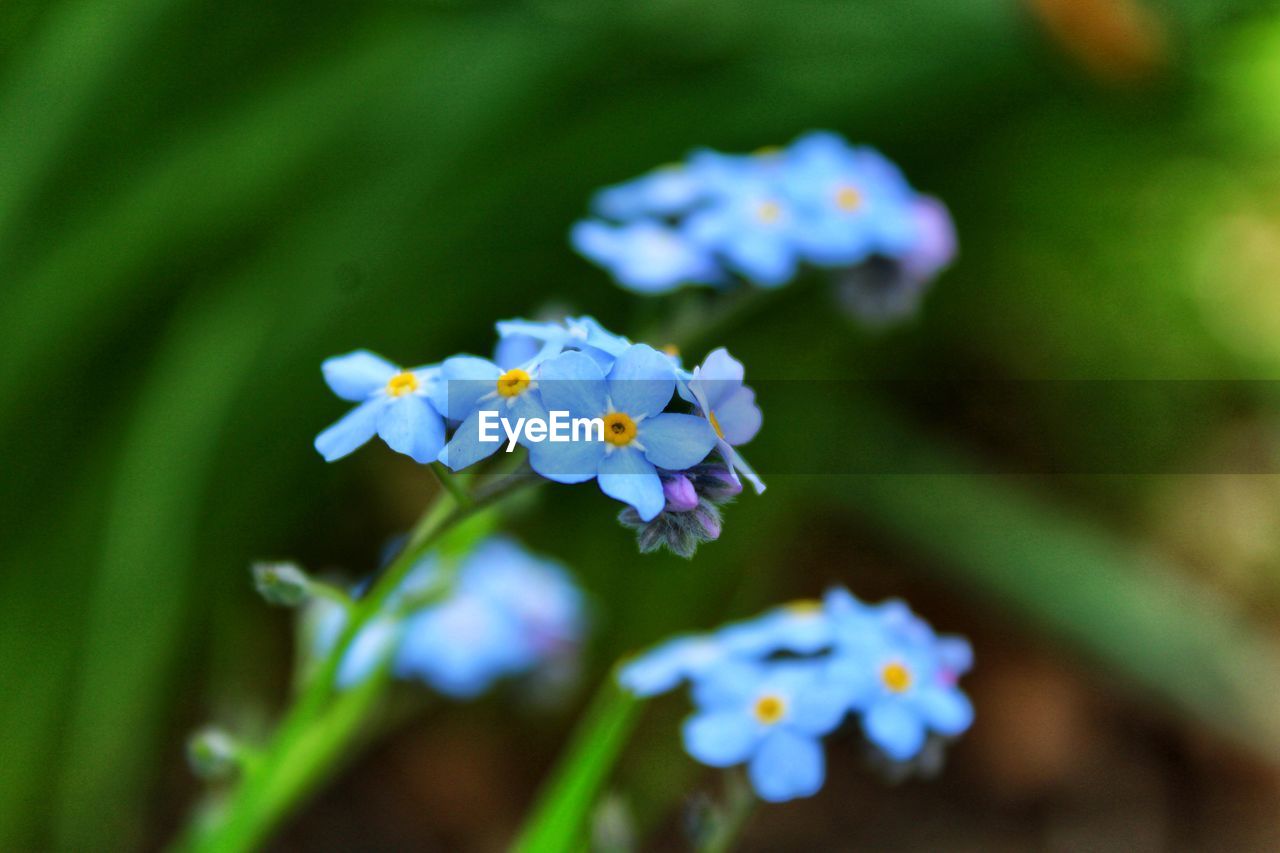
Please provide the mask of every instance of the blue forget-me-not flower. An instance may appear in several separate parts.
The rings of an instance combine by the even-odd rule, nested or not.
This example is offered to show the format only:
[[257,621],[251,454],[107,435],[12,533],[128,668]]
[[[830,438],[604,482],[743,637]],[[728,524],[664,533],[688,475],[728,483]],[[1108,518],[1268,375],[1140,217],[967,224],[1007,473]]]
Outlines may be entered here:
[[593,439],[558,443],[546,442],[530,446],[530,463],[536,472],[559,483],[576,483],[596,479],[603,492],[633,507],[645,522],[661,513],[666,501],[657,468],[680,471],[700,463],[715,445],[715,433],[704,419],[688,414],[664,412],[675,391],[675,372],[670,360],[647,345],[637,344],[620,353],[606,377],[596,361],[578,352],[566,352],[541,365],[542,402],[548,409],[567,411],[572,418],[602,418],[603,441]]
[[[419,681],[452,698],[470,698],[485,692],[499,679],[533,673],[576,655],[586,629],[585,599],[563,565],[532,554],[509,538],[491,537],[477,545],[454,566],[449,558],[430,553],[415,566],[381,608],[381,612],[358,632],[339,665],[337,684],[344,688],[355,687],[386,665],[397,678]],[[304,615],[304,635],[310,648],[321,654],[335,643],[347,619],[343,605],[324,597],[311,601]]]
[[703,149],[694,152],[683,162],[598,191],[591,205],[593,217],[573,226],[570,241],[581,254],[606,269],[623,287],[647,293],[664,292],[683,285],[729,286],[736,278],[763,287],[778,287],[797,277],[805,267],[831,271],[836,276],[842,303],[869,321],[893,319],[915,308],[925,287],[955,256],[955,235],[949,212],[939,200],[915,192],[897,166],[872,148],[852,145],[835,133],[819,131],[803,135],[786,148],[763,149],[751,155],[731,155]]
[[[742,384],[743,366],[720,348],[693,372],[685,371],[677,354],[663,353],[611,332],[590,316],[571,316],[555,321],[506,320],[496,324],[500,339],[493,360],[457,354],[436,365],[405,371],[364,350],[325,361],[324,376],[336,394],[361,405],[316,438],[316,447],[328,461],[342,457],[376,434],[420,463],[438,461],[455,471],[471,467],[500,450],[526,449],[534,473],[563,484],[597,481],[602,491],[627,505],[621,522],[636,529],[642,552],[663,546],[689,557],[698,544],[720,536],[720,506],[741,490],[739,474],[763,491],[763,485],[736,448],[756,434],[762,419],[751,390]],[[719,459],[707,459],[717,447]]]
[[927,740],[958,736],[972,724],[973,708],[956,682],[972,663],[972,650],[964,638],[939,635],[898,600],[872,606],[859,601],[845,589],[832,589],[822,601],[798,601],[705,634],[681,635],[627,661],[617,673],[620,684],[639,697],[651,697],[690,682],[695,712],[683,725],[685,750],[698,761],[718,768],[746,763],[752,785],[761,798],[774,802],[812,795],[820,789],[826,771],[821,740],[852,716],[874,748],[901,768],[921,754]]
[[366,350],[358,350],[348,354],[327,359],[321,366],[325,381],[339,398],[360,404],[343,418],[316,437],[315,447],[328,462],[347,455],[377,434],[394,450],[423,463],[434,461],[445,442],[445,425],[441,414],[443,403],[441,396],[440,371],[438,366],[402,369]]

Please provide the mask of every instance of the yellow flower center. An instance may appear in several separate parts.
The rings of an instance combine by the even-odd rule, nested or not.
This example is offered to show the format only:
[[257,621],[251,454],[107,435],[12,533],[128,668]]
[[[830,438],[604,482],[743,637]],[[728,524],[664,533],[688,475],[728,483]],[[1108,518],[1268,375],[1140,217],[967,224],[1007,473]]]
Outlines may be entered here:
[[616,446],[625,446],[635,439],[637,430],[635,422],[626,414],[621,412],[608,413],[604,418],[604,437],[607,442]]
[[813,616],[819,614],[823,607],[822,602],[816,599],[803,599],[790,602],[785,605],[785,609],[793,615],[800,616]]
[[757,216],[763,223],[770,224],[777,222],[781,218],[782,212],[782,207],[778,202],[771,200],[767,200],[758,204],[756,211]]
[[708,419],[716,434],[720,439],[724,440],[724,434],[721,426],[718,421],[714,412],[709,410],[708,415]]
[[769,146],[764,146],[757,149],[753,152],[756,157],[771,157],[776,156],[782,152],[782,146],[771,145]]
[[842,210],[848,212],[852,212],[862,205],[862,196],[856,188],[849,186],[842,186],[835,192],[835,204]]
[[775,695],[766,695],[759,698],[754,705],[754,715],[759,722],[766,725],[773,725],[780,721],[785,714],[787,707],[785,702],[782,698]]
[[678,357],[680,353],[679,347],[673,343],[669,343],[661,348],[661,351],[666,354],[673,357]]
[[390,379],[386,386],[386,391],[390,397],[399,397],[417,391],[420,386],[418,379],[412,372],[405,371],[397,374]]
[[497,392],[500,396],[509,398],[516,396],[528,388],[532,379],[524,369],[514,368],[499,376],[496,385]]
[[912,678],[910,671],[900,662],[891,662],[883,667],[881,673],[882,681],[891,692],[900,693],[905,691],[911,686]]

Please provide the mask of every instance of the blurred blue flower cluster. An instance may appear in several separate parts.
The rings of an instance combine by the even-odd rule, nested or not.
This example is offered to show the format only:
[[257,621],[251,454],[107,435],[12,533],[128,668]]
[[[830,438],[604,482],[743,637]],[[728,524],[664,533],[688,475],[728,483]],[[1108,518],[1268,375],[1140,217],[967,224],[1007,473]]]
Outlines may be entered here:
[[[315,447],[329,461],[344,457],[377,434],[393,449],[423,463],[438,461],[455,471],[467,468],[504,448],[526,447],[533,471],[561,484],[595,480],[603,492],[629,506],[641,525],[649,525],[665,514],[683,517],[663,519],[701,542],[718,535],[718,503],[741,488],[740,475],[762,492],[765,486],[736,449],[756,435],[762,419],[753,391],[743,384],[744,367],[721,348],[713,351],[703,364],[686,371],[679,357],[610,333],[591,317],[572,317],[556,322],[507,321],[496,324],[501,339],[492,359],[460,354],[433,365],[403,369],[363,349],[323,362],[324,378],[336,395],[359,405],[316,438]],[[599,428],[560,436],[545,434],[557,413],[568,421],[594,421]],[[542,434],[520,426],[543,423]],[[719,460],[706,461],[714,449]]]
[[695,710],[682,727],[685,748],[694,759],[717,768],[747,763],[751,784],[763,800],[783,801],[815,794],[824,783],[825,763],[821,740],[853,715],[870,743],[891,762],[908,762],[920,756],[930,740],[961,735],[973,722],[973,708],[956,682],[972,665],[972,650],[964,638],[938,635],[899,600],[868,606],[842,588],[831,589],[822,601],[792,603],[708,634],[677,637],[629,661],[618,671],[621,685],[640,697],[654,696],[689,681]]
[[[494,536],[478,544],[462,559],[428,554],[406,576],[375,617],[354,638],[338,669],[337,685],[347,689],[362,682],[386,665],[397,678],[420,681],[437,691],[453,698],[470,698],[485,692],[500,678],[533,674],[556,675],[573,665],[584,634],[586,620],[583,596],[561,564],[532,554],[510,539]],[[346,606],[332,599],[319,597],[310,600],[303,617],[305,644],[317,658],[333,647],[347,622]]]
[[666,166],[638,178],[600,191],[591,203],[594,217],[575,224],[570,241],[581,254],[608,270],[622,286],[643,293],[660,293],[688,284],[726,284],[739,277],[762,287],[777,287],[795,278],[804,265],[848,272],[869,264],[877,271],[874,282],[860,276],[863,287],[893,285],[893,297],[903,303],[907,291],[914,297],[955,256],[956,242],[951,217],[942,202],[915,192],[897,167],[873,149],[855,146],[831,132],[810,132],[783,149],[767,149],[748,155],[730,155],[704,149],[693,152],[683,163]]

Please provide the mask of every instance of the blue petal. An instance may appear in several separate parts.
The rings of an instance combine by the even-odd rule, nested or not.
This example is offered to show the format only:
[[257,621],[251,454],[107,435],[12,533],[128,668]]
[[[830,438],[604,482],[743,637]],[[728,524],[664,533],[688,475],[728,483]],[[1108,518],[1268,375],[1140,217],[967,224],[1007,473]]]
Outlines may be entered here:
[[755,403],[755,393],[750,387],[741,386],[713,408],[725,440],[732,446],[748,443],[757,433],[762,423],[762,412]]
[[766,676],[765,668],[758,663],[740,660],[726,660],[696,676],[691,693],[695,705],[702,709],[730,708],[745,709],[759,692],[760,685]]
[[400,370],[397,366],[366,350],[357,350],[345,355],[332,357],[322,362],[322,373],[327,384],[340,398],[355,402],[363,401],[386,384]]
[[[453,437],[441,451],[438,460],[454,471],[461,470],[495,453],[500,447],[504,447],[507,440],[504,432],[499,425],[491,429],[489,434],[499,436],[495,441],[481,441],[479,433],[480,411],[473,411],[463,422],[454,433]],[[490,417],[490,423],[497,423],[497,417]]]
[[[607,495],[632,506],[644,521],[650,521],[660,513],[665,505],[665,497],[659,476],[654,468],[639,451],[629,447],[623,447],[604,457],[599,463],[598,478],[601,490]],[[552,446],[572,446],[569,442]]]
[[537,339],[530,336],[516,334],[501,338],[495,348],[493,361],[503,370],[508,370],[531,361],[543,350],[545,344]]
[[554,442],[547,441],[528,445],[530,465],[536,473],[552,481],[569,484],[585,482],[596,476],[605,453],[605,444],[600,441]]
[[974,713],[972,705],[964,693],[956,689],[944,689],[933,687],[921,689],[916,700],[919,708],[930,728],[941,734],[951,736],[959,735],[970,727],[973,721]]
[[766,486],[758,475],[741,454],[725,441],[719,441],[718,448],[725,460],[731,467],[731,471],[736,481],[738,475],[750,482],[758,495],[766,491]]
[[805,734],[822,735],[831,732],[841,723],[849,710],[848,692],[841,686],[818,677],[796,691],[793,697],[793,707],[787,718],[788,725]]
[[378,435],[394,450],[409,456],[418,462],[424,464],[436,461],[444,445],[445,433],[443,420],[425,397],[413,393],[389,402],[382,411],[377,424]]
[[450,419],[457,421],[464,420],[475,408],[482,397],[496,390],[496,381],[503,372],[497,365],[485,359],[472,356],[458,356],[447,359],[442,365],[441,376],[445,382],[446,410]]
[[783,728],[775,728],[766,736],[749,765],[749,777],[758,795],[765,801],[780,802],[813,795],[821,789],[825,776],[825,761],[821,745],[817,739],[801,735]]
[[587,258],[602,265],[610,264],[618,252],[620,240],[615,229],[604,223],[596,220],[583,220],[574,224],[570,231],[570,242],[574,249]]
[[334,461],[347,455],[368,441],[376,433],[379,417],[388,402],[382,398],[375,398],[356,407],[341,419],[318,435],[314,443],[316,450],[328,461]]
[[864,653],[860,650],[852,653],[838,653],[834,655],[827,666],[827,682],[843,692],[847,705],[854,709],[862,709],[870,707],[880,694],[881,686],[873,665]]
[[696,369],[694,377],[690,382],[691,389],[714,410],[718,412],[724,400],[741,387],[745,373],[742,363],[733,358],[724,347],[712,351]]
[[608,393],[615,409],[635,417],[656,415],[663,410],[673,395],[675,386],[675,371],[670,359],[645,344],[636,344],[623,351],[617,358],[609,375]]
[[397,623],[390,619],[381,618],[372,622],[360,630],[344,655],[336,675],[336,682],[339,687],[348,688],[355,686],[374,674],[377,670],[389,657],[397,639],[398,630]]
[[725,248],[726,255],[745,277],[764,287],[781,286],[796,274],[796,255],[786,239],[763,239],[758,235],[743,235],[731,241]]
[[510,615],[482,597],[474,595],[458,595],[444,603],[415,614],[405,623],[404,636],[396,661],[396,671],[402,675],[418,677],[442,693],[459,698],[468,698],[483,692],[495,679],[516,671],[528,660],[524,640]]
[[867,711],[863,719],[863,727],[867,737],[893,760],[902,761],[911,759],[919,753],[925,742],[925,728],[918,715],[900,701],[884,701],[875,705]]
[[727,767],[742,763],[749,757],[759,738],[759,729],[749,715],[740,711],[716,711],[696,714],[688,718],[682,726],[682,735],[686,751],[697,760],[712,767]]
[[687,678],[697,679],[721,665],[726,651],[714,638],[701,635],[677,637],[636,657],[622,666],[618,673],[618,680],[627,689],[641,697],[653,696],[671,690]]
[[706,419],[692,415],[673,413],[663,413],[647,419],[638,424],[637,437],[644,448],[646,458],[658,467],[674,471],[685,470],[702,461],[716,444],[716,435]]
[[571,417],[600,417],[605,413],[607,406],[607,391],[603,373],[595,360],[580,352],[573,351],[563,353],[541,364],[538,379],[539,391],[545,408],[549,411],[568,411]]

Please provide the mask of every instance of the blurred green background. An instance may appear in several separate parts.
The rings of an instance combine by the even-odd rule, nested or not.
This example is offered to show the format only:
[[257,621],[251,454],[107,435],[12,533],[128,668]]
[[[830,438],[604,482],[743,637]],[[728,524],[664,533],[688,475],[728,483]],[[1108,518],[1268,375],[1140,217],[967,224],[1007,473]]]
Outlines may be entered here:
[[[254,597],[246,566],[257,557],[295,557],[317,571],[368,572],[384,539],[412,522],[433,489],[425,471],[379,447],[325,467],[310,440],[343,410],[319,380],[320,359],[362,345],[411,364],[492,346],[492,321],[559,304],[635,335],[672,306],[626,295],[567,249],[565,233],[593,190],[705,145],[742,152],[826,127],[879,147],[955,213],[963,252],[910,324],[871,334],[830,309],[826,293],[802,289],[723,338],[754,378],[1273,379],[1280,359],[1280,6],[1247,0],[771,0],[749,4],[692,0],[342,3],[54,0],[0,7],[0,423],[6,449],[0,495],[0,849],[156,848],[177,830],[200,789],[183,764],[184,734],[209,719],[260,733],[286,698],[291,648],[289,617]],[[693,560],[638,555],[611,502],[587,488],[551,488],[513,523],[528,543],[571,564],[596,601],[598,627],[579,691],[558,708],[524,709],[501,695],[471,707],[429,703],[284,829],[280,849],[497,849],[509,838],[592,684],[619,653],[843,581],[864,598],[903,595],[940,628],[972,635],[980,662],[970,684],[979,719],[939,781],[888,787],[864,769],[852,744],[831,745],[829,785],[815,800],[760,810],[745,835],[747,849],[1277,848],[1280,742],[1280,483],[1270,474],[1010,475],[1043,441],[1093,460],[1100,448],[1153,470],[1272,471],[1278,427],[1269,383],[1224,383],[1215,403],[1154,394],[1083,412],[1035,401],[992,424],[954,402],[898,398],[891,390],[770,408],[750,458],[771,476],[769,493],[729,508],[724,536]],[[679,699],[653,705],[612,784],[653,845],[680,846],[683,791],[715,792],[717,782],[678,751]],[[799,476],[770,464],[800,454],[812,472],[845,442],[897,455],[939,475]]]

